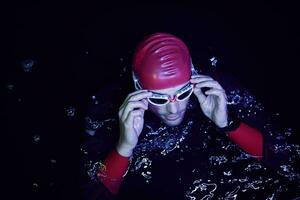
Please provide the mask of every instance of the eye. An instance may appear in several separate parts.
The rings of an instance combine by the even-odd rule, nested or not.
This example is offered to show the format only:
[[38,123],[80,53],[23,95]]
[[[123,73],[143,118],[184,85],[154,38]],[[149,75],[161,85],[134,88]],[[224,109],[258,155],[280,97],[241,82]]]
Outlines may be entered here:
[[177,96],[177,99],[181,101],[184,100],[190,96],[192,92],[192,88],[190,88],[190,89],[182,93]]
[[152,97],[148,98],[148,100],[151,102],[149,103],[157,104],[161,104],[161,105],[166,103],[169,101],[167,99],[157,98],[150,98]]

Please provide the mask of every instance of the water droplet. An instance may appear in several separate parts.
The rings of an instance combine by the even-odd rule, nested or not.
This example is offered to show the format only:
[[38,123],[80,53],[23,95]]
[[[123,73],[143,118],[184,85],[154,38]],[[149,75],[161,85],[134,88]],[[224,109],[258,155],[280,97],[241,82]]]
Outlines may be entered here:
[[21,65],[24,72],[30,72],[32,69],[34,64],[35,64],[34,60],[30,59],[26,59],[26,60],[21,61]]
[[34,189],[36,189],[40,186],[38,184],[34,182],[32,186],[33,186]]
[[37,134],[33,136],[33,138],[34,142],[38,143],[40,140],[40,135]]
[[231,176],[232,174],[232,170],[227,171],[229,172],[225,172],[224,170],[223,174],[226,176]]
[[56,164],[57,161],[55,159],[51,159],[50,161],[52,164]]
[[8,84],[7,83],[6,88],[11,91],[12,90],[16,87],[12,84]]
[[75,108],[71,106],[70,105],[67,109],[67,116],[69,117],[73,117],[75,114]]

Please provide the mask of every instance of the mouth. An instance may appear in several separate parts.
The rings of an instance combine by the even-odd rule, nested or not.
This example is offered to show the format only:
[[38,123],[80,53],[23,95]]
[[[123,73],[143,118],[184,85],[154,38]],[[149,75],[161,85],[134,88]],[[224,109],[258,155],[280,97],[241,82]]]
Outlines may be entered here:
[[165,118],[170,121],[173,121],[177,120],[180,116],[181,115],[167,115]]

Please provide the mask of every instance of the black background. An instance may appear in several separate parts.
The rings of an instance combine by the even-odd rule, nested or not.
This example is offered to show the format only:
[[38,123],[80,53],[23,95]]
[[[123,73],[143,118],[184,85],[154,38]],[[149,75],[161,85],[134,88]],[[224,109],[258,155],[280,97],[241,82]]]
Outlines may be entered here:
[[[83,133],[83,114],[90,97],[109,81],[116,80],[124,67],[130,68],[130,62],[135,46],[145,35],[156,32],[169,32],[183,39],[190,49],[194,63],[199,67],[204,66],[208,55],[206,50],[213,45],[219,60],[218,65],[222,70],[232,73],[264,103],[267,110],[281,113],[283,126],[298,129],[298,74],[299,32],[297,28],[299,24],[299,16],[296,4],[292,2],[278,3],[257,2],[249,1],[245,3],[231,1],[204,3],[187,2],[181,3],[121,3],[117,2],[101,3],[85,1],[58,3],[31,1],[13,5],[13,11],[8,16],[7,24],[12,32],[8,37],[13,39],[6,51],[12,53],[4,59],[0,74],[5,86],[12,84],[16,87],[12,90],[5,89],[4,117],[6,124],[2,142],[4,149],[3,163],[8,168],[3,172],[8,178],[6,182],[11,199],[18,196],[40,199],[78,199],[79,144]],[[35,60],[35,64],[31,72],[23,72],[19,62],[29,58]],[[65,110],[71,105],[76,109],[74,117],[68,117]],[[34,142],[33,138],[36,134],[40,136],[40,142]]]

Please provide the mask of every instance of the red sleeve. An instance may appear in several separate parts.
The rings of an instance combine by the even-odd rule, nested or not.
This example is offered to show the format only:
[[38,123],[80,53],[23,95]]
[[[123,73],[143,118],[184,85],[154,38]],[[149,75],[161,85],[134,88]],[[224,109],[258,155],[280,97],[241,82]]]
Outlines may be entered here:
[[229,132],[229,138],[239,146],[245,151],[253,156],[261,160],[263,153],[263,137],[260,131],[252,127],[251,127],[244,123],[241,123],[239,127],[234,131]]
[[112,150],[110,154],[107,157],[104,163],[104,167],[100,169],[97,175],[102,183],[107,187],[112,194],[117,194],[119,190],[121,184],[123,180],[123,176],[126,172],[129,165],[129,157],[125,157],[120,155],[116,150]]

